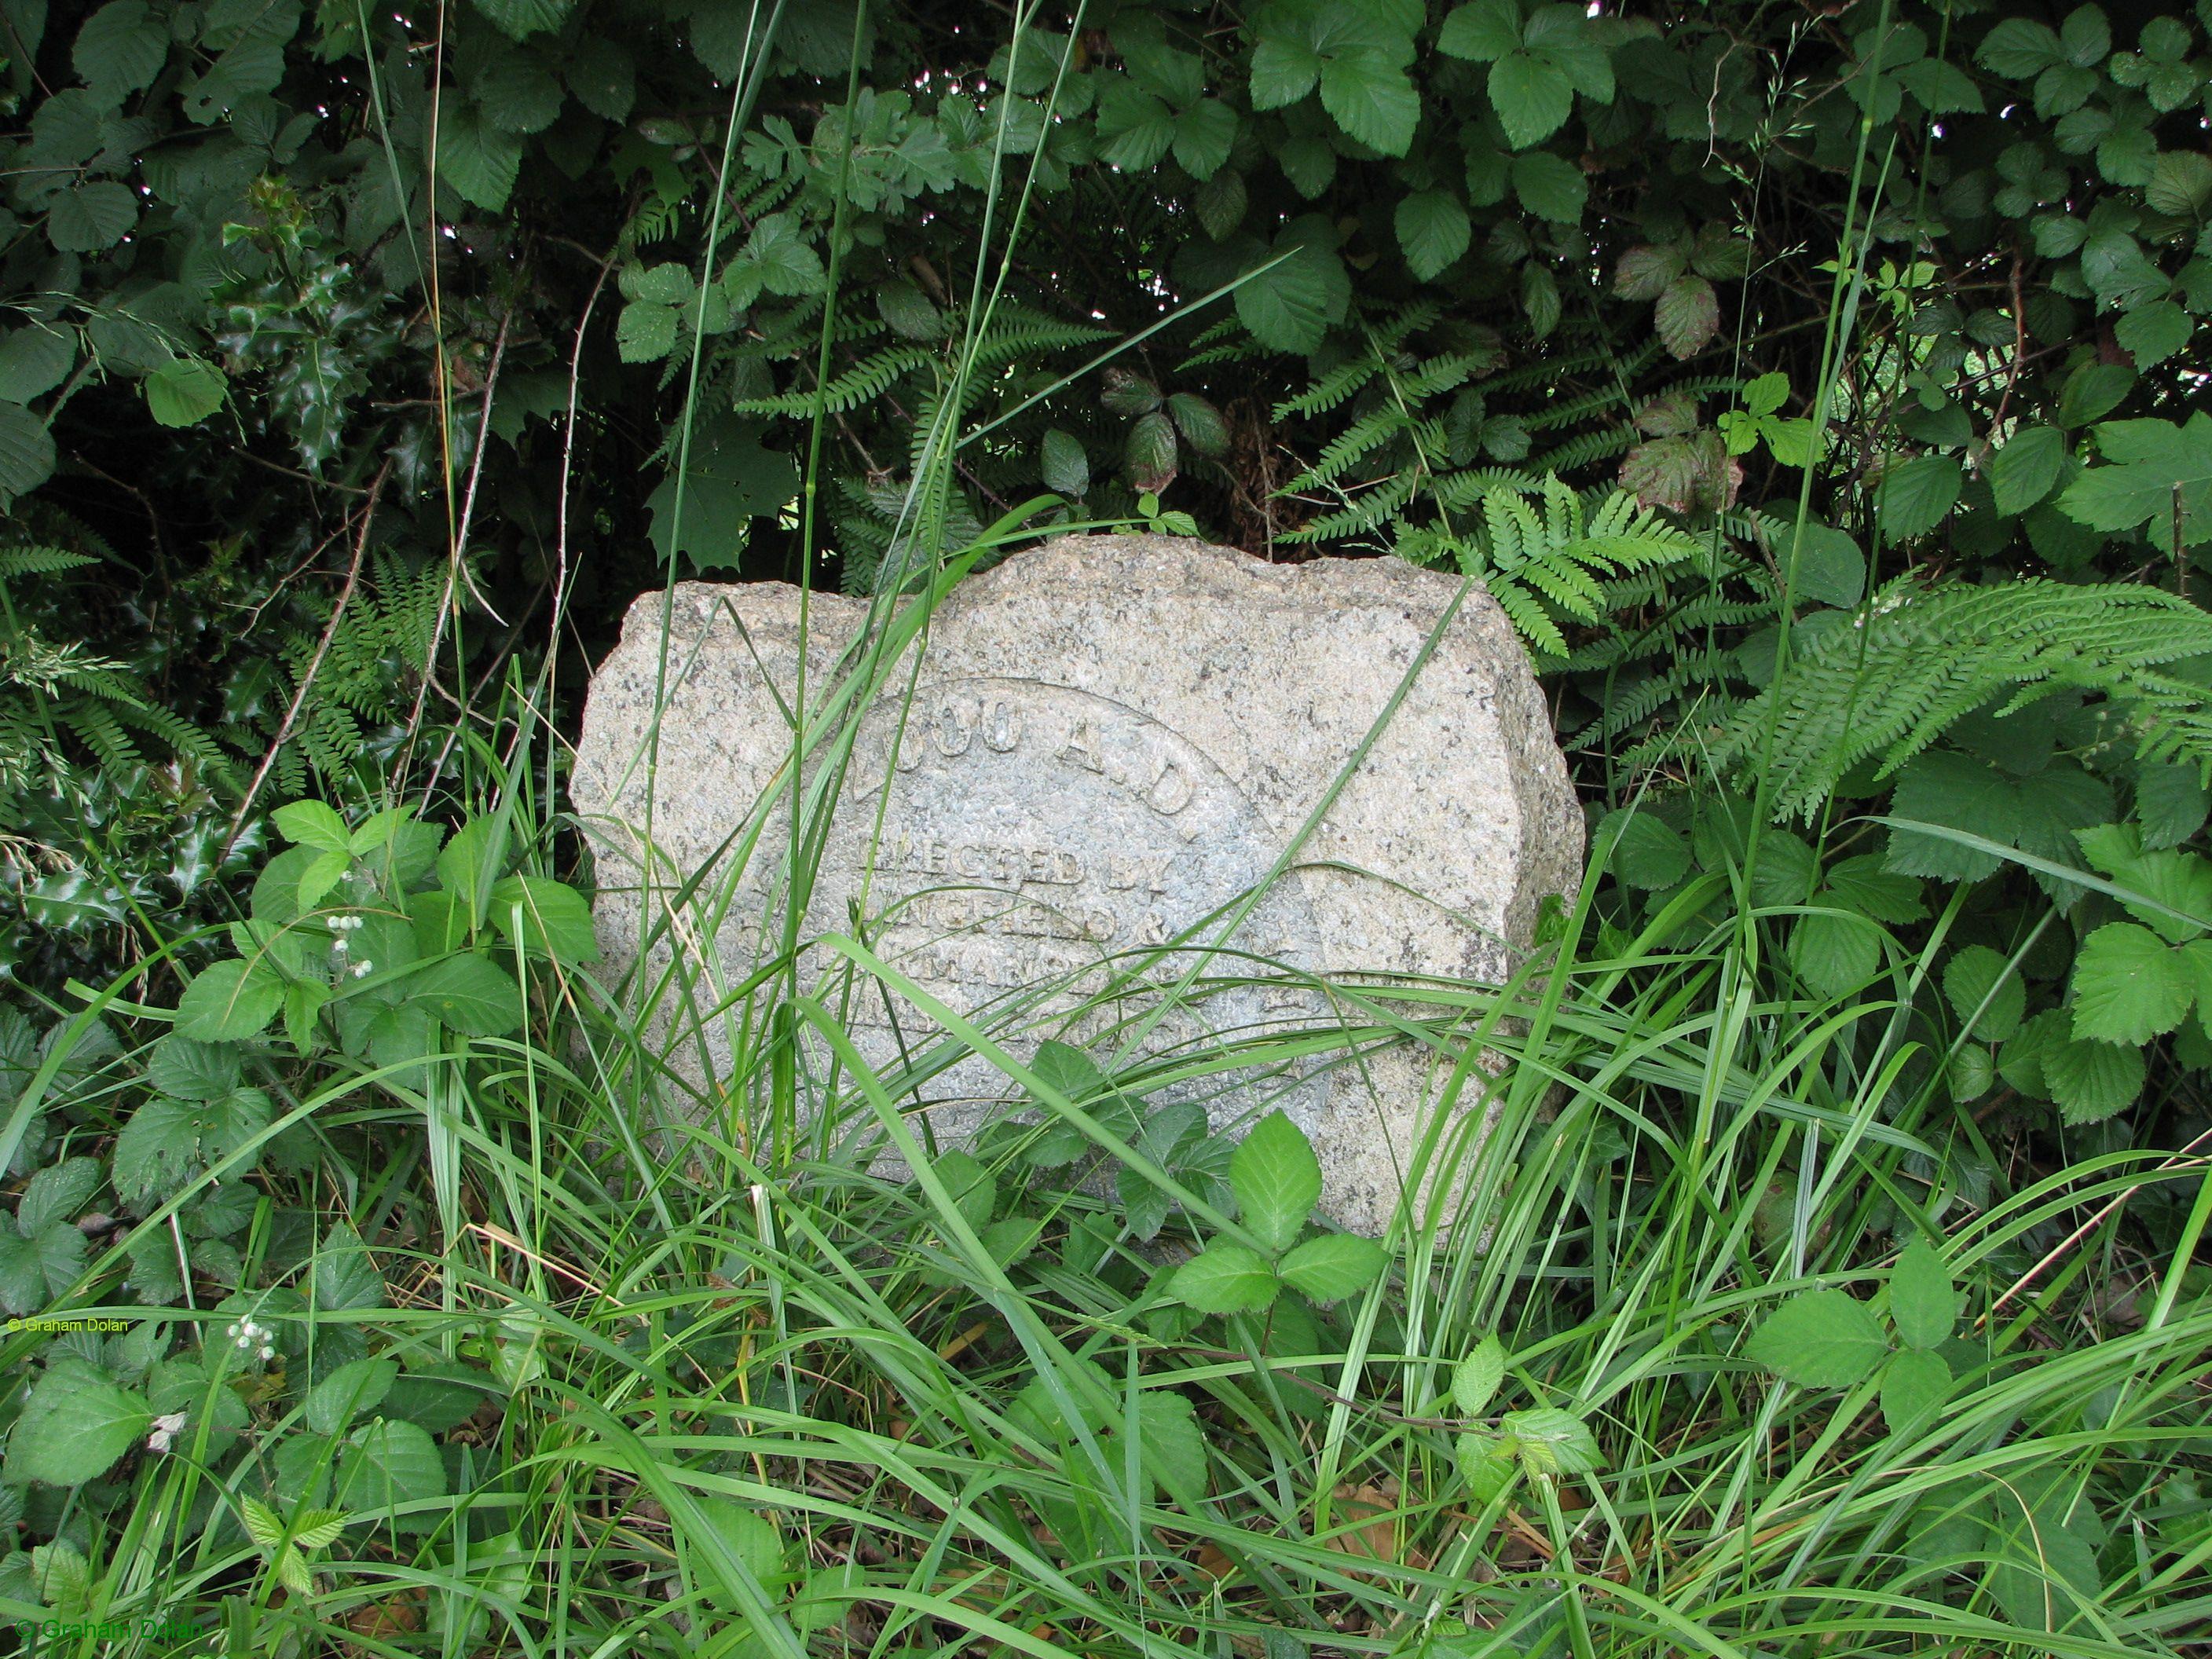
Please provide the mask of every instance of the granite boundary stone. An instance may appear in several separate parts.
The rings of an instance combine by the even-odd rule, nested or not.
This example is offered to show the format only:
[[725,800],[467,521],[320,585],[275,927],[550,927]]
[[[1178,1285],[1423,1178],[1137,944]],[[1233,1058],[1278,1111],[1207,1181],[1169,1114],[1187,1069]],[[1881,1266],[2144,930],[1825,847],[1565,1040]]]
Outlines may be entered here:
[[[917,675],[894,672],[863,714],[807,919],[810,934],[843,929],[861,902],[878,948],[931,995],[985,1017],[1026,1001],[1031,1044],[1054,1013],[1102,982],[1104,960],[1158,946],[1227,910],[1264,879],[1372,728],[1461,583],[1395,560],[1324,559],[1281,566],[1194,541],[1147,535],[1051,540],[961,581],[932,617]],[[1478,585],[1286,872],[1243,918],[1229,947],[1320,974],[1504,978],[1548,896],[1571,894],[1582,866],[1583,823],[1526,654],[1498,605]],[[635,956],[644,898],[645,753],[669,629],[652,819],[655,903],[722,852],[789,763],[788,699],[800,666],[800,592],[784,584],[687,584],[640,598],[591,688],[569,793],[597,854],[600,941],[617,968]],[[1409,1050],[1358,1070],[1295,1082],[1276,1101],[1308,1130],[1324,1167],[1323,1210],[1341,1225],[1375,1235],[1388,1224],[1436,1081]],[[1320,995],[1280,976],[1194,1000],[1160,1024],[1150,1048],[1327,1017]],[[788,821],[777,805],[720,929],[712,964],[726,984],[747,972]],[[931,1117],[941,1145],[971,1132],[1014,1092],[987,1062],[969,1058],[934,1080]],[[866,602],[817,592],[807,599],[806,675],[817,698],[869,612]],[[864,1054],[885,1061],[934,1028],[896,1000],[854,1033]],[[1211,1102],[1218,1123],[1252,1109],[1249,1099]]]

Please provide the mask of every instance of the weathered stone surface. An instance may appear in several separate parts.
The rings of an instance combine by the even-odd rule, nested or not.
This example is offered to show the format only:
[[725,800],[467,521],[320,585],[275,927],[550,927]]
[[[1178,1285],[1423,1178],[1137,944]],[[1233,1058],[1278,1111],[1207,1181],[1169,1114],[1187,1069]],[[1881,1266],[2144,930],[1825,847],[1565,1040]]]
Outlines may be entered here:
[[[1018,1054],[1045,1034],[1083,1042],[1109,1020],[1095,1012],[1071,1031],[1053,1022],[1104,982],[1104,967],[1180,937],[1207,943],[1325,803],[1291,866],[1242,920],[1230,945],[1272,962],[1337,974],[1502,977],[1547,895],[1570,890],[1581,865],[1583,824],[1526,655],[1489,596],[1472,592],[1398,708],[1332,800],[1328,794],[1376,724],[1460,584],[1395,562],[1329,560],[1280,567],[1198,543],[1152,536],[1054,540],[963,582],[937,611],[912,685],[903,666],[866,708],[821,862],[809,928],[844,931],[857,905],[882,953],[932,997],[994,1022],[1027,1010]],[[599,848],[602,942],[617,962],[637,948],[649,738],[657,685],[668,687],[653,775],[654,902],[727,849],[793,753],[787,706],[800,665],[800,594],[785,585],[685,585],[639,599],[592,690],[571,789]],[[1279,1100],[1312,1134],[1328,1178],[1323,1206],[1343,1224],[1373,1232],[1387,1224],[1424,1111],[1425,1079],[1413,1061],[1310,1079]],[[1145,1050],[1324,1012],[1318,995],[1279,976],[1188,1002],[1151,1036]],[[789,820],[775,807],[717,937],[720,977],[732,986],[749,970]],[[969,1060],[933,1081],[932,1120],[941,1139],[967,1132],[1011,1091],[984,1062]],[[818,593],[808,601],[807,696],[818,703],[868,608]],[[863,1051],[886,1059],[933,1030],[915,1009],[879,998],[854,1017]],[[1249,960],[1216,960],[1210,974],[1268,974]],[[1177,979],[1193,958],[1170,952],[1151,976]],[[1209,1104],[1219,1122],[1254,1106],[1249,1097]]]

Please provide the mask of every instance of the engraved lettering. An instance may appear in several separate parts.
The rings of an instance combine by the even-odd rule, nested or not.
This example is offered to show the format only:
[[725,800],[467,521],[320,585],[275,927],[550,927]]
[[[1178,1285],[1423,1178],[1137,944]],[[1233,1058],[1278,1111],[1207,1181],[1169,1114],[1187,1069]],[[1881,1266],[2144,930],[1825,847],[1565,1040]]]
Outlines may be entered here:
[[964,754],[973,743],[974,730],[963,709],[956,703],[948,702],[939,706],[935,717],[935,741],[939,752],[949,757]]
[[1077,885],[1082,881],[1084,872],[1083,862],[1074,854],[1063,849],[1054,852],[1053,880],[1062,884]]
[[1195,784],[1189,774],[1176,759],[1170,757],[1164,760],[1144,798],[1147,805],[1164,816],[1173,817],[1188,805],[1195,790]]
[[1022,713],[1018,707],[1010,702],[1001,700],[990,704],[982,721],[983,739],[987,747],[995,752],[1005,753],[1013,751],[1019,744],[1022,728]]
[[986,874],[986,850],[972,844],[963,844],[957,848],[955,867],[961,876],[978,879]]
[[1089,718],[1079,719],[1066,740],[1056,753],[1055,758],[1093,773],[1103,773],[1097,739],[1092,732]]

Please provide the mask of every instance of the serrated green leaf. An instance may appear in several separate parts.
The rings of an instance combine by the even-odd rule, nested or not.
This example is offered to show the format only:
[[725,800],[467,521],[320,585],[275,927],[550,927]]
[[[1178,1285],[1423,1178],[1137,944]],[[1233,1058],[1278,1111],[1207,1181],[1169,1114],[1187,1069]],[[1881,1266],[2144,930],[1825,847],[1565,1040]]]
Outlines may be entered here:
[[1594,1433],[1582,1418],[1558,1407],[1536,1407],[1505,1414],[1498,1430],[1530,1474],[1546,1476],[1589,1473],[1603,1467],[1603,1455]]
[[483,1037],[504,1036],[522,1024],[525,1006],[517,981],[483,956],[464,951],[434,963],[404,981],[410,1000],[453,1030]]
[[2057,34],[2046,25],[2025,18],[2012,17],[1996,22],[1976,51],[1976,62],[2003,79],[2025,81],[2064,60]]
[[275,1018],[283,1001],[283,982],[265,963],[231,959],[213,963],[191,980],[179,1000],[174,1029],[181,1035],[202,1042],[235,1041],[256,1036]]
[[557,29],[563,24],[575,0],[473,0],[477,9],[506,34],[517,40],[526,39],[530,34]]
[[1141,1461],[1146,1472],[1163,1491],[1173,1495],[1187,1492],[1203,1498],[1209,1487],[1209,1462],[1205,1436],[1190,1399],[1172,1390],[1149,1389],[1139,1395],[1136,1406]]
[[1598,828],[1598,845],[1610,848],[1606,864],[1616,879],[1630,886],[1650,890],[1671,887],[1689,873],[1692,860],[1692,849],[1684,836],[1647,810],[1620,808],[1607,815]]
[[265,1551],[276,1549],[284,1543],[285,1527],[282,1517],[271,1508],[249,1495],[240,1495],[240,1504],[248,1536],[257,1547]]
[[1040,474],[1047,488],[1072,500],[1080,499],[1088,489],[1090,479],[1088,458],[1079,439],[1057,428],[1048,429],[1040,443]]
[[1883,474],[1875,493],[1875,507],[1882,539],[1889,544],[1915,539],[1932,530],[1948,515],[1958,499],[1963,482],[1959,458],[1947,454],[1926,454],[1894,465]]
[[1318,349],[1330,325],[1343,319],[1351,297],[1351,281],[1334,246],[1334,229],[1323,222],[1301,219],[1289,227],[1266,253],[1253,262],[1254,273],[1236,289],[1234,301],[1238,317],[1260,343],[1273,349],[1304,355]]
[[79,76],[105,98],[113,99],[150,85],[167,62],[172,34],[167,18],[155,14],[143,0],[112,0],[86,20],[73,45],[71,61]]
[[1277,1268],[1282,1281],[1316,1303],[1340,1301],[1365,1289],[1381,1277],[1389,1264],[1388,1253],[1374,1240],[1342,1234],[1329,1234],[1310,1239],[1287,1251]]
[[57,455],[53,440],[44,421],[27,409],[10,402],[0,402],[0,508],[46,482],[53,473]]
[[311,1283],[315,1307],[324,1312],[386,1306],[389,1299],[386,1284],[360,1236],[349,1223],[340,1221],[332,1224],[321,1242],[313,1261]]
[[37,1171],[26,1185],[15,1212],[16,1231],[23,1239],[35,1239],[54,1226],[68,1224],[81,1212],[102,1181],[101,1165],[95,1158],[70,1158]]
[[121,241],[138,224],[139,200],[126,185],[111,179],[81,183],[55,198],[49,210],[46,225],[48,238],[58,251],[67,252],[88,252],[104,250]]
[[440,101],[435,160],[439,176],[466,202],[492,213],[503,210],[518,178],[523,150],[521,136],[495,126],[469,100],[449,96]]
[[1170,1282],[1170,1293],[1202,1313],[1221,1315],[1256,1310],[1271,1304],[1279,1292],[1279,1282],[1264,1258],[1254,1250],[1235,1243],[1216,1243],[1181,1265]]
[[2065,434],[2051,427],[2030,427],[2016,432],[1991,459],[1988,474],[1998,512],[2009,515],[2022,513],[2043,501],[2055,486],[2068,449]]
[[676,307],[649,300],[636,300],[624,305],[617,319],[617,338],[618,354],[624,362],[652,362],[665,358],[677,345],[681,314]]
[[102,1475],[146,1435],[153,1415],[143,1395],[116,1384],[98,1369],[73,1355],[55,1358],[32,1389],[9,1438],[7,1467],[11,1479],[65,1487],[80,1486]]
[[489,898],[489,920],[510,944],[529,955],[550,957],[571,967],[594,960],[599,953],[590,906],[580,893],[562,882],[535,875],[518,874],[506,877],[494,885]]
[[2139,1045],[2175,1029],[2187,1014],[2196,997],[2193,979],[2179,956],[2157,934],[2132,922],[2112,922],[2097,930],[2084,942],[2075,959],[2073,975],[2075,1037],[2112,1043]]
[[2096,428],[2096,443],[2106,465],[2088,468],[2062,493],[2058,508],[2075,520],[2106,532],[2140,529],[2154,546],[2193,545],[2212,539],[2212,416],[2199,410],[2184,425],[2149,419],[2106,422]]
[[1449,191],[1433,190],[1409,193],[1400,198],[1394,217],[1396,232],[1409,268],[1420,281],[1431,280],[1465,253],[1472,240],[1472,227],[1467,207]]
[[386,1419],[355,1431],[349,1449],[341,1455],[333,1475],[333,1500],[365,1519],[377,1518],[403,1532],[428,1531],[440,1523],[437,1512],[398,1515],[398,1509],[444,1496],[447,1490],[447,1473],[436,1444],[426,1431],[411,1423]]
[[1952,1380],[1948,1364],[1939,1352],[1909,1351],[1893,1355],[1883,1370],[1879,1394],[1884,1419],[1893,1436],[1900,1434],[1932,1419],[1949,1394]]
[[2191,337],[2196,323],[2187,312],[2171,301],[2160,301],[2130,309],[2114,324],[2114,337],[2118,343],[2131,355],[2138,369],[2148,368],[2183,350]]
[[981,1162],[966,1151],[955,1149],[936,1158],[932,1168],[969,1229],[980,1233],[989,1221],[996,1206],[998,1188],[996,1177]]
[[2082,1125],[2103,1121],[2133,1104],[2141,1094],[2148,1073],[2141,1049],[2075,1038],[2051,1042],[2039,1057],[2042,1081],[2068,1125]]
[[1454,9],[1445,18],[1437,38],[1437,49],[1449,56],[1483,62],[1494,61],[1516,50],[1522,42],[1522,25],[1517,0],[1474,0]]
[[1950,1339],[1958,1318],[1960,1301],[1952,1275],[1942,1255],[1924,1240],[1916,1240],[1904,1250],[1891,1273],[1889,1311],[1900,1340],[1909,1348],[1922,1350],[1934,1349]]
[[1462,1417],[1480,1416],[1497,1394],[1505,1375],[1505,1354],[1495,1332],[1486,1336],[1455,1368],[1452,1388],[1453,1401]]
[[0,401],[21,405],[62,384],[75,362],[76,344],[75,330],[33,324],[11,330],[0,338]]
[[1874,922],[1860,915],[1829,909],[1815,909],[1798,917],[1791,929],[1788,948],[1789,959],[1808,989],[1822,998],[1839,999],[1858,991],[1876,975],[1881,966],[1881,932]]
[[2003,1042],[2019,1029],[2027,1007],[2025,982],[2002,954],[1988,946],[1972,945],[1960,951],[1945,969],[1942,983],[1945,994],[1958,1017],[1975,1037],[1989,1042]]
[[1865,1304],[1839,1290],[1817,1290],[1793,1297],[1762,1322],[1746,1344],[1745,1353],[1753,1361],[1802,1387],[1824,1389],[1851,1387],[1872,1375],[1888,1352],[1888,1345],[1878,1321]]
[[1220,99],[1207,97],[1182,110],[1175,118],[1171,152],[1176,162],[1197,181],[1211,179],[1228,161],[1234,147],[1238,128],[1236,111]]
[[295,844],[351,855],[352,837],[341,814],[324,802],[301,799],[278,808],[271,816],[279,832]]
[[1658,296],[1655,309],[1655,323],[1662,343],[1677,360],[1687,360],[1710,343],[1719,330],[1720,315],[1717,295],[1709,281],[1694,274],[1676,276]]
[[1420,115],[1420,98],[1403,69],[1373,53],[1362,52],[1332,57],[1324,61],[1319,77],[1322,103],[1344,131],[1370,149],[1387,155],[1403,155],[1409,148]]
[[330,1372],[311,1389],[303,1405],[303,1413],[309,1428],[317,1433],[333,1436],[344,1431],[356,1418],[368,1416],[385,1398],[399,1373],[397,1363],[384,1358],[367,1358],[347,1362]]
[[1322,1176],[1319,1164],[1306,1134],[1284,1113],[1276,1109],[1254,1125],[1231,1157],[1229,1176],[1243,1223],[1265,1248],[1279,1251],[1288,1247],[1305,1224],[1322,1194]]
[[1526,50],[1515,50],[1495,61],[1486,79],[1489,98],[1510,146],[1522,150],[1542,141],[1562,126],[1572,111],[1573,85],[1565,72],[1552,62]]
[[1509,172],[1515,193],[1524,210],[1543,220],[1571,225],[1581,221],[1589,197],[1589,181],[1580,167],[1567,159],[1546,151],[1529,151],[1513,156]]

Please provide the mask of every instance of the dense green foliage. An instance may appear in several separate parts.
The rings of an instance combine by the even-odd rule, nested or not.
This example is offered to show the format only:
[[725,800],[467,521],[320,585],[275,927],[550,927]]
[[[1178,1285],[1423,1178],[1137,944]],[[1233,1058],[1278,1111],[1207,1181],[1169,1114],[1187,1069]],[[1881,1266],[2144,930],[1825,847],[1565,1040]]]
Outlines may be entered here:
[[[2212,438],[2197,325],[2212,307],[2212,3],[1524,4],[1523,0],[1125,0],[1073,9],[803,0],[0,1],[0,1305],[16,1318],[114,1314],[118,1331],[12,1329],[0,1349],[0,1613],[175,1623],[130,1650],[975,1654],[2173,1652],[2202,1640],[2212,1543],[2203,1388],[2212,1048]],[[635,595],[689,575],[790,578],[868,596],[902,648],[957,574],[1057,525],[1195,532],[1269,556],[1397,556],[1484,580],[1542,672],[1596,832],[1590,877],[1510,986],[1332,987],[1339,1018],[1287,1046],[1225,1037],[1118,1069],[1023,1012],[937,1039],[896,1076],[856,1066],[838,1011],[899,981],[856,939],[811,988],[781,957],[725,984],[680,948],[743,871],[708,872],[658,972],[601,979],[559,787],[582,679]],[[1394,1040],[1433,1056],[1437,1123],[1479,1097],[1492,1122],[1449,1238],[1411,1209],[1376,1243],[1314,1225],[1315,1158],[1274,1088]],[[1027,1109],[936,1157],[900,1103],[979,1055]],[[713,1021],[736,1057],[712,1092],[670,1054]],[[1255,1130],[1233,1144],[1196,1103],[1228,1079]]]

